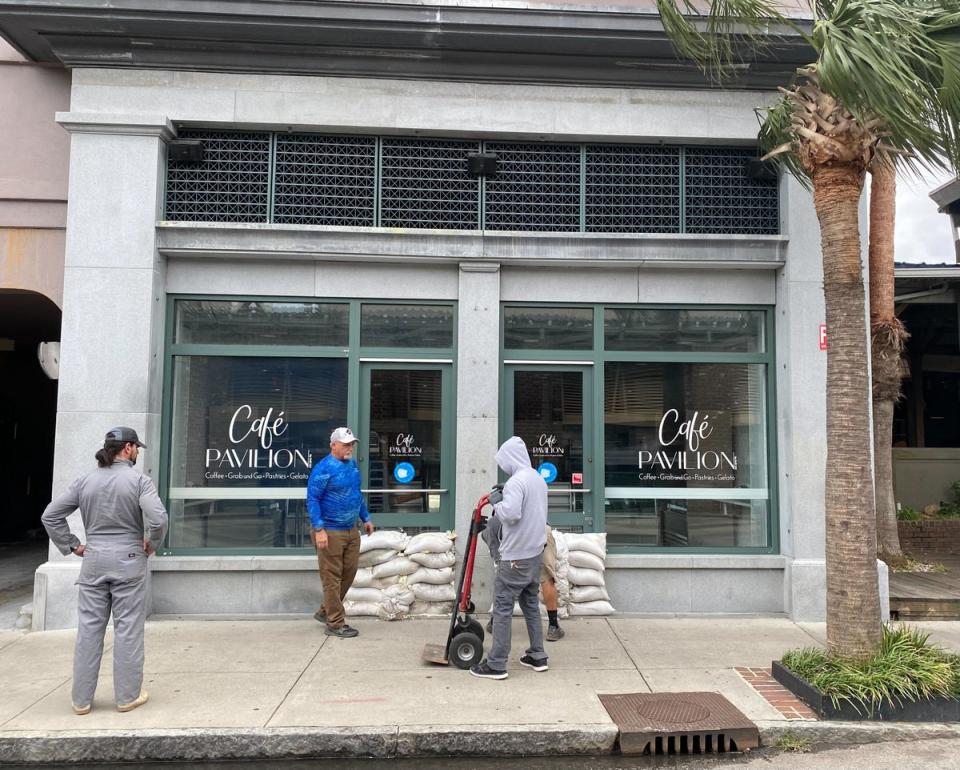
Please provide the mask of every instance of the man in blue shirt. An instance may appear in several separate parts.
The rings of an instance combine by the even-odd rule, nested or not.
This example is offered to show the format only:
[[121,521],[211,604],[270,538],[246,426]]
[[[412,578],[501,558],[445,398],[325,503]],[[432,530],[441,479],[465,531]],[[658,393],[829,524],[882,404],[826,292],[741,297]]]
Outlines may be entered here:
[[358,631],[345,623],[343,601],[355,577],[358,566],[360,539],[358,528],[358,517],[367,534],[373,534],[374,528],[360,486],[360,472],[353,455],[358,440],[348,427],[339,427],[331,434],[329,454],[313,467],[308,483],[307,494],[307,507],[313,529],[314,542],[318,555],[319,567],[323,590],[323,603],[314,618],[325,623],[325,634],[342,638],[350,638],[358,635]]

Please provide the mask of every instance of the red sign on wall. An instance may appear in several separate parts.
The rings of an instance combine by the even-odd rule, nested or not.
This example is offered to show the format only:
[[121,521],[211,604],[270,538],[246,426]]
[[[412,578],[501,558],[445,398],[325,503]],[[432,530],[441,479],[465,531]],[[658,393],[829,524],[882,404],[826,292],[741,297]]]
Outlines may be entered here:
[[583,481],[583,473],[572,473],[571,478],[571,483],[575,485],[582,485]]
[[819,349],[823,351],[827,350],[827,328],[826,324],[819,324]]

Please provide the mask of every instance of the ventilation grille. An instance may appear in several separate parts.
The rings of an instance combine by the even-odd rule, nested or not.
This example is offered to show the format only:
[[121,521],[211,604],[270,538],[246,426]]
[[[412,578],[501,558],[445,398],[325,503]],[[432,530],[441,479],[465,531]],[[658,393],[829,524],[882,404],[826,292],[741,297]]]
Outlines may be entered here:
[[186,139],[202,139],[204,144],[204,160],[197,163],[169,161],[168,166],[166,196],[166,216],[168,220],[191,221],[241,222],[263,222],[267,219],[270,158],[270,133],[192,131],[182,130],[179,137]]
[[586,199],[586,230],[592,232],[645,233],[680,232],[680,164],[681,152],[679,148],[670,148],[620,145],[616,146],[595,146],[587,148]]
[[279,223],[354,226],[373,226],[375,213],[376,139],[368,137],[344,137],[317,135],[281,135],[277,136],[274,211],[274,221]]
[[453,229],[474,230],[478,228],[480,195],[478,180],[467,175],[466,159],[469,154],[480,152],[480,142],[471,142],[384,138],[382,144],[381,226],[392,227]]
[[[168,162],[165,218],[170,220],[208,222],[272,222],[284,224],[471,230],[617,233],[774,234],[779,232],[778,182],[752,179],[746,165],[756,154],[751,148],[541,143],[388,137],[345,136],[183,129],[180,137],[203,140],[205,153],[203,162]],[[497,173],[484,179],[467,174],[467,156],[482,150],[497,156]]]
[[580,231],[580,172],[581,158],[580,147],[575,145],[523,144],[491,142],[486,145],[486,150],[497,155],[497,175],[486,181],[485,209],[485,229],[523,231]]
[[705,148],[687,148],[685,154],[686,232],[705,234],[775,234],[779,232],[778,185],[777,180],[765,181],[750,178],[746,170],[747,162],[756,156],[753,149]]

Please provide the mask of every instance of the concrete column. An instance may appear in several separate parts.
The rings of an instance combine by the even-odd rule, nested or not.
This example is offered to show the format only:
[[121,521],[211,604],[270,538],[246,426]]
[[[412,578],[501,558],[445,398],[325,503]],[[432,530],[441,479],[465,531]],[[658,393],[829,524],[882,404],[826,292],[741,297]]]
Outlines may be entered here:
[[777,404],[779,500],[781,552],[788,557],[785,604],[792,618],[801,621],[819,621],[825,618],[824,504],[826,446],[825,404],[826,352],[819,349],[819,325],[825,321],[820,233],[811,194],[790,176],[782,181],[784,230],[789,237],[785,266],[778,272],[776,318],[777,366]]
[[[458,534],[458,548],[462,553],[469,531],[469,521],[476,501],[496,483],[497,475],[494,455],[498,445],[499,389],[499,336],[500,266],[495,263],[461,263],[459,274],[456,453],[457,482],[456,495],[456,526]],[[492,598],[492,570],[487,548],[481,542],[478,552],[478,563],[475,571],[473,596],[478,609],[486,611]]]
[[[159,468],[165,292],[165,266],[155,247],[155,225],[161,211],[166,140],[174,136],[171,124],[163,117],[58,113],[57,120],[71,134],[70,171],[64,281],[63,323],[53,492],[58,494],[79,474],[96,466],[93,456],[102,443],[104,433],[115,424],[135,427],[148,447],[141,455],[140,467],[155,479]],[[49,561],[38,570],[34,596],[34,630],[70,627],[76,625],[76,581],[80,559],[62,556],[51,545]],[[79,513],[69,521],[74,531],[83,532]]]

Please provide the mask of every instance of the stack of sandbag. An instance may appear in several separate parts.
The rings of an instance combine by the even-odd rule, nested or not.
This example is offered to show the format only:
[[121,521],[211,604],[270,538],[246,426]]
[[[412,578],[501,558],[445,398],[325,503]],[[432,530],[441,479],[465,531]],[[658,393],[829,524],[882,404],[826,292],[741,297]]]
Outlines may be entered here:
[[413,592],[414,600],[409,614],[418,615],[427,615],[450,614],[456,597],[455,580],[456,551],[454,545],[455,532],[425,532],[410,538],[403,551],[403,556],[417,566],[416,570],[405,577],[404,582],[407,588]]
[[370,535],[361,536],[359,567],[356,577],[344,600],[344,607],[347,615],[358,616],[380,616],[389,619],[402,618],[409,610],[414,600],[412,593],[400,585],[403,578],[417,570],[419,565],[404,557],[402,552],[411,539],[403,531],[379,530]]
[[385,620],[398,620],[410,615],[449,614],[455,598],[454,571],[456,556],[453,539],[456,533],[430,532],[411,537],[401,531],[379,530],[370,535],[361,536],[359,568],[355,579],[344,600],[345,614],[352,616],[376,616]]
[[558,543],[558,563],[560,546],[558,542],[563,541],[566,554],[566,567],[567,593],[566,606],[571,616],[607,615],[614,612],[605,586],[606,533],[554,533]]

